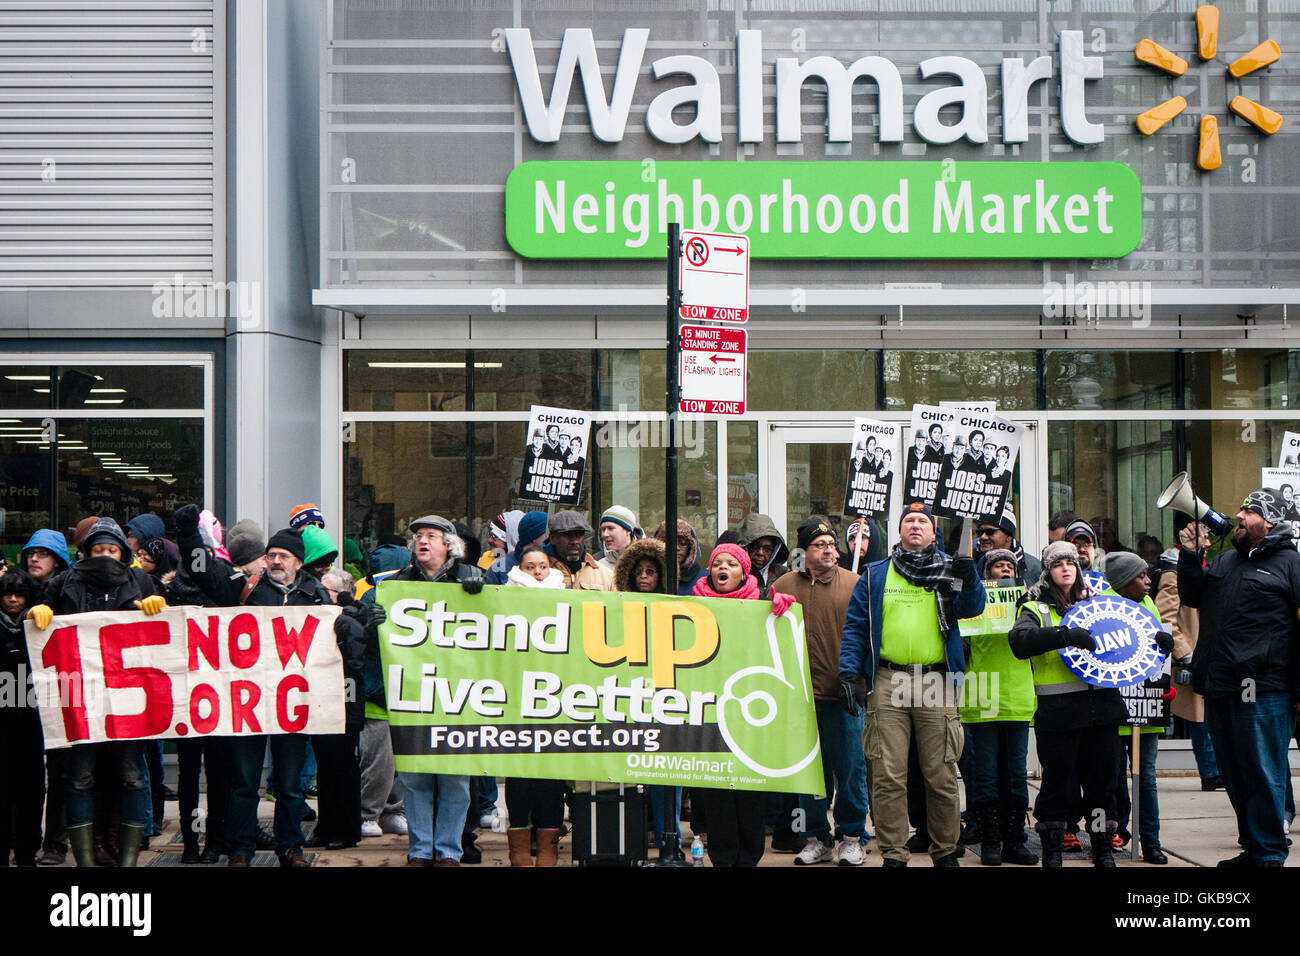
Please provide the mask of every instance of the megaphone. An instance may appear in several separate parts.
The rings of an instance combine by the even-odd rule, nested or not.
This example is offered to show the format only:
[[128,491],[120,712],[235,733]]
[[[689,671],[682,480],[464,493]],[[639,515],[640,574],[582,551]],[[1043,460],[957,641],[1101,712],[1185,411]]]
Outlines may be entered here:
[[1172,508],[1190,515],[1208,529],[1214,536],[1223,537],[1232,531],[1232,521],[1195,496],[1187,471],[1176,475],[1157,498],[1155,504],[1158,509]]

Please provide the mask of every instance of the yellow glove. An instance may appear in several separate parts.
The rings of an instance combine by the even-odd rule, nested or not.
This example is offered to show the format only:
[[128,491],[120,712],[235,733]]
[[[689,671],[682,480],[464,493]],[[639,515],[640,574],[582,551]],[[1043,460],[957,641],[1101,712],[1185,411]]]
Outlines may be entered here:
[[165,599],[161,596],[157,595],[152,595],[140,600],[136,600],[134,603],[144,614],[152,616],[157,614],[167,606]]
[[33,607],[28,611],[27,618],[35,622],[39,630],[44,630],[48,628],[54,615],[52,609],[47,605],[41,604]]

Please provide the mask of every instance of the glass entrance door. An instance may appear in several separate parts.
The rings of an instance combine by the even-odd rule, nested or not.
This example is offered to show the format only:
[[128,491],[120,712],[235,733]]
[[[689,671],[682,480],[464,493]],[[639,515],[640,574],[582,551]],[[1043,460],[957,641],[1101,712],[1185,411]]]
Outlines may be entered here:
[[[766,511],[781,530],[794,552],[796,528],[813,513],[829,517],[839,530],[841,540],[852,518],[843,514],[850,455],[851,420],[816,422],[767,422],[766,483],[762,498]],[[1013,418],[1026,426],[1016,465],[1011,500],[1019,525],[1021,543],[1033,555],[1046,543],[1047,497],[1044,462],[1040,461],[1041,444],[1038,439],[1046,427],[1042,419],[1020,415]],[[872,535],[887,549],[897,541],[896,524],[901,496],[902,469],[897,470],[891,505],[893,510],[888,528],[877,527]],[[941,518],[937,523],[950,548],[955,547],[961,521]],[[909,421],[911,417],[879,412],[874,416],[883,420]]]

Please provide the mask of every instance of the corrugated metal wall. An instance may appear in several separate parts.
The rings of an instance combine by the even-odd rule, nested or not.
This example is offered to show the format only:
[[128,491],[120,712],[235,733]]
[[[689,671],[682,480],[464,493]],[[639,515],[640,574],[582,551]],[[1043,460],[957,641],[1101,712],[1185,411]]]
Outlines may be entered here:
[[96,286],[139,287],[182,273],[187,281],[219,279],[218,229],[222,193],[218,114],[223,100],[222,11],[210,0],[107,0],[31,2],[0,1],[0,288]]

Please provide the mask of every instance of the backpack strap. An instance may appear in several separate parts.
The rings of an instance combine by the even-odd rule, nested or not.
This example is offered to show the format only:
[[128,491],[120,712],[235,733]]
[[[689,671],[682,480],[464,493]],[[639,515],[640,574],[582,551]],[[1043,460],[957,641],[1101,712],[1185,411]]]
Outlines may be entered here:
[[241,593],[239,602],[241,605],[245,603],[253,590],[255,589],[260,580],[261,573],[260,571],[249,577]]

